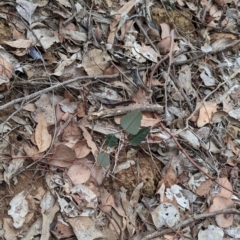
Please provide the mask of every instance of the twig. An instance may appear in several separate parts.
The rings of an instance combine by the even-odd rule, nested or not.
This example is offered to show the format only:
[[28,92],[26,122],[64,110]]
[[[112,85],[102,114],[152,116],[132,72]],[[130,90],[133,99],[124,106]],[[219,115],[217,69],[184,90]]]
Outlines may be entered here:
[[193,166],[194,166],[201,172],[211,180],[213,181],[221,187],[225,189],[235,195],[239,197],[240,195],[240,194],[227,188],[220,183],[216,181],[214,177],[210,176],[209,174],[202,170],[200,166],[196,163],[194,161],[188,154],[185,150],[180,144],[176,138],[164,125],[160,120],[159,124],[164,131],[170,135],[170,136],[176,144],[181,152],[183,153]]
[[[15,104],[24,101],[22,102],[26,102],[33,98],[37,97],[54,89],[56,89],[72,83],[74,82],[81,81],[89,79],[110,79],[118,77],[122,74],[120,73],[115,73],[117,74],[109,75],[90,76],[83,76],[68,80],[64,82],[59,83],[47,88],[43,89],[28,96],[23,97],[16,99],[13,100],[4,105],[0,106],[0,111]],[[131,73],[131,70],[129,70],[124,72],[125,74],[127,73]],[[141,68],[140,70],[147,69],[145,68]]]
[[191,103],[189,99],[183,90],[180,84],[179,83],[179,82],[171,72],[170,75],[170,76],[174,83],[177,87],[183,97],[187,103],[189,111],[192,112],[193,112],[193,108]]
[[90,115],[88,118],[90,120],[101,118],[103,118],[117,116],[121,115],[137,110],[144,112],[154,112],[160,114],[164,113],[163,112],[163,108],[161,105],[157,104],[148,104],[143,106],[141,105],[137,105],[129,106],[118,108],[110,109],[92,113]]
[[173,66],[178,66],[190,63],[198,59],[202,58],[207,55],[211,54],[215,54],[223,51],[229,48],[233,47],[238,44],[240,43],[240,40],[238,40],[228,45],[222,46],[224,47],[218,48],[218,49],[207,53],[203,53],[197,56],[187,60],[177,62],[173,62],[172,65]]
[[77,10],[75,5],[73,1],[74,0],[70,0],[71,5],[72,7],[73,13],[67,20],[63,22],[64,27],[65,26],[70,22],[72,22],[74,18],[75,18],[77,14]]
[[143,34],[153,49],[158,53],[159,53],[158,49],[156,47],[153,43],[144,29],[141,24],[140,20],[136,19],[136,23],[137,25],[140,29]]
[[169,54],[166,55],[157,63],[156,64],[153,68],[153,70],[151,72],[149,80],[149,89],[151,90],[153,76],[156,71],[161,64],[166,60],[169,58]]
[[39,43],[44,51],[45,53],[46,51],[46,50],[39,39],[36,35],[34,31],[28,26],[21,16],[19,16],[13,13],[2,10],[0,10],[0,13],[2,13],[14,16],[17,18],[22,20],[22,22],[31,33],[32,33],[36,40],[36,44]]
[[[111,219],[113,220],[119,229],[119,240],[122,240],[123,239],[123,235],[122,230],[119,224],[112,216],[102,209],[102,207],[98,206],[98,207],[107,217],[111,225],[112,225],[116,232],[117,232],[117,229],[115,229],[115,225],[112,223]],[[108,206],[110,205],[106,205],[104,206]]]
[[161,231],[156,231],[148,233],[144,233],[145,236],[141,235],[142,236],[137,236],[132,240],[150,240],[150,239],[162,236],[166,234],[169,234],[174,232],[180,229],[181,228],[185,227],[194,222],[199,220],[209,218],[214,217],[221,214],[236,214],[240,215],[240,211],[239,211],[235,209],[227,209],[223,210],[217,211],[214,212],[201,214],[193,217],[181,222],[171,229],[165,229]]
[[215,92],[222,86],[224,85],[238,74],[240,73],[240,68],[238,69],[227,79],[223,82],[221,83],[212,91],[206,96],[204,98],[201,103],[201,105],[200,103],[186,120],[185,127],[185,128],[179,131],[178,131],[177,135],[178,134],[183,131],[187,129],[188,129],[188,123],[189,121],[194,115],[201,107],[210,96]]

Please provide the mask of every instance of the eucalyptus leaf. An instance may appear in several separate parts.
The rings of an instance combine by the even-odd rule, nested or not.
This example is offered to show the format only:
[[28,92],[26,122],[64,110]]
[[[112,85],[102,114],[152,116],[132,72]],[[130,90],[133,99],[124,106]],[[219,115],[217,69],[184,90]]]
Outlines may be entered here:
[[150,133],[150,127],[147,127],[140,129],[138,133],[135,135],[131,135],[130,139],[128,140],[130,140],[130,144],[133,146],[138,146],[144,139],[145,141],[146,136]]
[[134,135],[138,133],[139,129],[141,124],[142,114],[139,110],[136,110],[129,113],[122,117],[120,123],[123,129],[127,131],[129,133]]
[[106,137],[106,141],[105,142],[107,146],[112,147],[116,146],[118,144],[118,140],[115,136],[114,134],[108,134]]
[[105,167],[109,166],[110,164],[110,160],[109,155],[103,152],[99,154],[97,158],[97,161],[100,166]]

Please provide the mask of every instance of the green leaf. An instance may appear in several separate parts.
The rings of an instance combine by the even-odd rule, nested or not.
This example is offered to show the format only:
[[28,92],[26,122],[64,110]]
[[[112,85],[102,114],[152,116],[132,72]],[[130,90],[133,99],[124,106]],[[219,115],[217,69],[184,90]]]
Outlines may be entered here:
[[97,161],[100,166],[105,167],[109,166],[110,164],[110,160],[109,155],[103,152],[99,154],[97,158]]
[[134,135],[138,133],[140,126],[142,117],[142,113],[138,110],[136,110],[129,113],[122,117],[120,123],[123,129],[127,131],[129,133]]
[[108,134],[106,137],[106,141],[105,142],[107,146],[112,147],[116,146],[118,144],[118,140],[115,136],[114,134]]
[[136,135],[132,135],[129,140],[130,140],[130,144],[133,146],[136,146],[140,144],[146,137],[149,133],[150,131],[150,127],[146,127],[141,129],[140,129],[138,133]]

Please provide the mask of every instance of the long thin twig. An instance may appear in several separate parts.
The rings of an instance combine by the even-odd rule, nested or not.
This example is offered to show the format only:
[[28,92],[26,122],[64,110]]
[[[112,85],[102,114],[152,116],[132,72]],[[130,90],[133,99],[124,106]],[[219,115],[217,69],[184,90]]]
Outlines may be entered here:
[[235,46],[240,43],[240,40],[238,40],[228,45],[226,45],[217,49],[207,53],[203,53],[197,56],[187,60],[175,62],[172,63],[173,66],[179,66],[191,63],[196,60],[204,57],[207,55],[215,54],[223,51],[229,48],[231,48]]
[[174,75],[170,72],[171,73],[169,73],[172,80],[177,87],[183,97],[187,103],[189,111],[192,112],[193,112],[193,108],[191,103],[189,99],[183,90],[179,82],[180,81],[176,79]]
[[239,211],[235,209],[226,209],[224,210],[216,211],[214,212],[201,214],[193,217],[181,222],[175,226],[170,229],[165,229],[161,231],[157,231],[145,233],[141,235],[136,236],[133,240],[150,240],[150,239],[162,236],[166,234],[169,234],[179,230],[180,229],[187,226],[192,223],[199,220],[209,218],[214,217],[221,214],[236,214],[240,215],[240,211]]
[[[32,99],[33,98],[37,97],[54,89],[65,86],[74,82],[86,80],[91,79],[110,79],[118,77],[122,74],[121,73],[117,73],[112,75],[107,75],[89,76],[83,76],[72,79],[70,79],[64,82],[59,83],[47,88],[43,89],[28,96],[23,97],[16,99],[13,100],[4,105],[0,106],[0,111],[9,107],[15,104],[24,101],[22,102],[26,102]],[[127,70],[129,71],[124,71],[125,74],[130,73],[131,73],[131,70]],[[139,70],[143,70],[141,67]],[[145,67],[144,69],[146,69]]]
[[166,55],[158,62],[156,64],[153,68],[150,74],[149,83],[149,89],[151,90],[153,76],[156,71],[161,64],[166,60],[169,58],[169,54]]
[[136,23],[147,40],[153,49],[158,53],[159,53],[158,49],[156,47],[153,43],[144,29],[141,24],[140,20],[138,19],[136,19]]
[[96,112],[90,114],[88,118],[90,120],[94,119],[110,117],[122,115],[133,111],[136,110],[138,110],[144,112],[152,112],[160,114],[164,113],[163,112],[163,106],[162,106],[158,104],[147,104],[145,105],[137,105],[129,106],[118,108],[104,110]]

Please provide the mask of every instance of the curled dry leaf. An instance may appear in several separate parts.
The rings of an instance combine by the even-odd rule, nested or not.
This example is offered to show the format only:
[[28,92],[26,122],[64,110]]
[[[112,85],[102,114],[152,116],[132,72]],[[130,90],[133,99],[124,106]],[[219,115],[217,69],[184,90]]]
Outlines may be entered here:
[[38,147],[39,153],[46,151],[50,146],[51,145],[52,137],[48,132],[47,127],[47,122],[45,117],[44,114],[40,113],[38,117],[38,122],[35,133],[35,140]]
[[135,42],[134,44],[134,48],[138,53],[142,55],[149,60],[153,62],[158,62],[158,57],[160,57],[160,56],[155,50],[148,46],[145,46],[143,47]]
[[17,39],[19,40],[11,41],[4,41],[6,44],[12,47],[17,48],[29,48],[32,44],[32,40],[24,39]]
[[93,141],[91,136],[87,130],[84,126],[80,125],[81,130],[82,128],[84,138],[88,141],[87,142],[88,145],[91,149],[93,156],[94,154],[95,159],[97,159],[97,156],[99,152],[97,147],[94,141]]
[[161,27],[161,31],[162,29],[161,34],[161,38],[163,39],[167,37],[170,37],[171,33],[170,35],[170,26],[169,25],[165,23],[161,23],[160,25]]
[[164,181],[166,188],[170,188],[170,187],[178,182],[177,176],[173,168],[170,166],[167,170],[167,171],[164,177]]
[[171,37],[167,37],[163,39],[157,44],[157,47],[161,54],[165,55],[166,54],[170,52],[171,44]]

